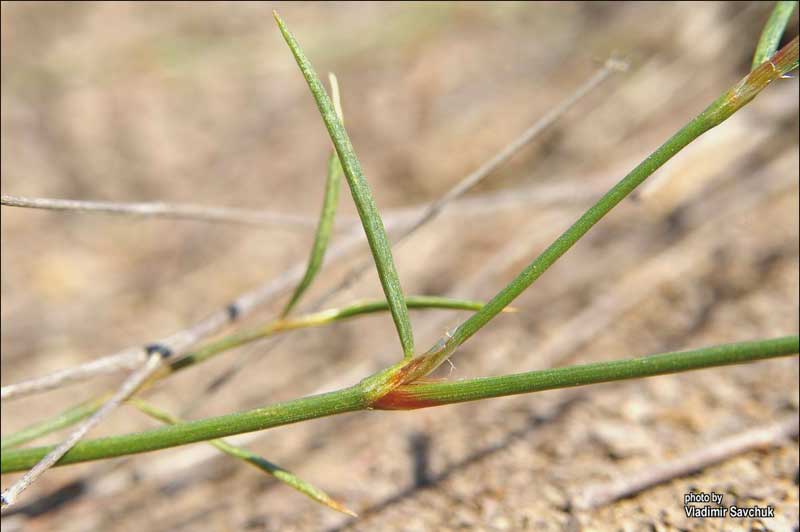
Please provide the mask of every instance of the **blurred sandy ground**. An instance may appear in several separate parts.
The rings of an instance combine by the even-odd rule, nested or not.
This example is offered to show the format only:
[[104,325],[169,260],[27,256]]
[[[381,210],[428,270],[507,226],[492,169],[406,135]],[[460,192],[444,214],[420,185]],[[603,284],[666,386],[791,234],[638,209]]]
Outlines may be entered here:
[[[332,70],[339,76],[347,125],[380,208],[388,211],[434,200],[580,85],[613,51],[629,54],[633,68],[600,87],[536,142],[470,194],[479,198],[516,187],[567,187],[575,194],[558,202],[453,208],[394,251],[406,292],[488,298],[578,216],[590,201],[748,70],[755,42],[771,7],[770,3],[591,3],[342,3],[324,4],[196,3],[2,3],[2,193],[19,195],[125,201],[172,201],[317,215],[329,142],[304,83],[271,18],[270,9],[278,8],[321,74]],[[798,522],[797,444],[747,454],[593,513],[570,510],[570,493],[798,411],[798,362],[795,357],[747,366],[407,413],[360,413],[273,430],[249,439],[251,447],[344,500],[364,517],[348,526],[358,530],[534,529],[643,530],[760,528],[757,522],[691,521],[683,517],[682,494],[690,488],[725,493],[729,504],[774,504],[779,517],[765,525],[780,531]],[[637,202],[626,201],[517,302],[519,314],[499,317],[457,354],[453,379],[796,333],[798,306],[797,79],[771,85],[755,102],[668,164]],[[2,383],[9,384],[172,333],[306,258],[311,231],[28,211],[2,208]],[[314,530],[339,528],[348,521],[250,469],[197,445],[136,457],[115,473],[99,475],[105,463],[53,470],[27,493],[20,511],[3,519],[3,530]],[[235,411],[351,383],[399,356],[389,316],[376,316],[322,330],[295,333],[194,413],[199,417]],[[2,405],[2,432],[9,433],[119,382],[110,378]],[[176,412],[237,356],[233,353],[172,379],[150,395],[155,402]],[[431,312],[413,315],[418,347],[423,349],[465,315]],[[155,424],[124,408],[92,436],[149,428]],[[325,293],[363,253],[328,266],[307,301]],[[330,304],[381,294],[374,273]],[[267,320],[284,301],[279,299],[246,322]],[[349,195],[343,192],[341,214],[355,214]]]

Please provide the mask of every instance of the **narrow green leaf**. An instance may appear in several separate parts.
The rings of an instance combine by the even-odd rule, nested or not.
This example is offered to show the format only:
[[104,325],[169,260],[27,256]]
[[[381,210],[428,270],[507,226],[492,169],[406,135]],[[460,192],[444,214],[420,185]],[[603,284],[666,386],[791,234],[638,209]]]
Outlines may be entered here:
[[[224,453],[247,462],[314,500],[332,509],[357,518],[357,514],[329,496],[322,490],[303,480],[292,473],[272,463],[260,456],[242,447],[233,445],[220,439],[207,441],[212,445]],[[167,412],[151,404],[139,399],[128,399],[128,403],[147,415],[155,419],[170,425],[181,423],[181,420]]]
[[755,52],[751,68],[754,69],[770,58],[777,50],[782,36],[794,10],[797,6],[798,2],[795,0],[782,0],[777,2],[767,22],[764,27]]
[[[339,195],[341,178],[344,174],[337,153],[333,149],[328,160],[325,190],[323,204],[308,264],[304,276],[296,288],[292,296],[282,312],[281,317],[287,316],[313,281],[322,264],[333,227]],[[343,123],[343,116],[341,112],[341,105],[338,98],[339,92],[337,80],[334,75],[330,73],[330,81],[337,114]]]
[[[326,310],[278,323],[281,328],[290,329],[320,325],[361,315],[389,310],[388,302],[384,300],[365,300],[356,302],[344,307]],[[478,310],[484,306],[484,302],[469,300],[465,300],[435,296],[408,296],[405,301],[409,309],[421,310],[428,309]]]
[[[237,332],[205,345],[172,362],[155,376],[160,379],[171,373],[202,362],[220,353],[272,335],[276,333],[303,328],[321,326],[337,321],[361,315],[389,310],[389,303],[385,300],[363,300],[344,307],[331,309],[292,318],[281,319],[253,329]],[[409,296],[406,300],[408,308],[419,309],[437,308],[459,310],[479,310],[485,304],[479,301],[463,300],[434,296]]]
[[21,430],[2,438],[0,442],[0,449],[6,449],[16,447],[56,431],[73,425],[90,416],[102,406],[108,399],[111,395],[107,394],[100,397],[89,400],[79,404],[53,417],[46,420],[29,426]]
[[290,48],[311,91],[339,157],[370,247],[375,262],[382,287],[389,304],[393,319],[398,332],[405,359],[410,359],[414,354],[414,341],[407,308],[384,226],[363,173],[358,159],[344,127],[338,118],[331,102],[310,62],[277,13],[273,11],[275,19],[285,40]]

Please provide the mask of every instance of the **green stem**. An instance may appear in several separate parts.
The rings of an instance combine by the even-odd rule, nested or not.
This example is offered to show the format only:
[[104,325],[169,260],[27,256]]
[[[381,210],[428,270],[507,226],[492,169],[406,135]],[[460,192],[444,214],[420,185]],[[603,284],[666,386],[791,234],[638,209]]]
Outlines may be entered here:
[[790,19],[792,14],[798,3],[796,0],[782,0],[777,2],[763,30],[755,52],[752,64],[752,69],[756,68],[773,55],[778,48],[780,40]]
[[433,371],[461,345],[492,319],[532,284],[596,224],[602,218],[659,168],[681,150],[708,130],[720,124],[751,100],[771,82],[790,70],[797,67],[798,53],[798,40],[797,38],[722,95],[651,154],[620,181],[591,207],[487,304],[421,356],[410,361],[402,370],[402,374],[396,382],[409,383]]
[[[292,473],[245,448],[231,444],[221,439],[207,441],[208,443],[223,452],[233,457],[244,461],[265,472],[310,498],[330,508],[354,517],[357,515],[341,503],[332,498],[323,491]],[[147,402],[134,398],[127,402],[150,417],[171,425],[181,423],[181,420],[167,412]]]
[[798,336],[791,336],[769,340],[723,345],[688,351],[668,353],[627,360],[621,360],[528,372],[517,374],[451,382],[422,382],[400,386],[373,404],[375,409],[412,409],[562,388],[675,373],[712,367],[736,364],[798,353]]
[[[336,414],[365,409],[368,405],[360,388],[356,386],[332,392],[289,401],[245,412],[163,427],[145,432],[84,441],[72,448],[56,465],[60,465],[145,452],[270,428]],[[2,472],[17,471],[31,467],[48,452],[41,452],[52,447],[5,450],[0,459]]]
[[[276,404],[270,407],[169,426],[145,432],[85,441],[77,444],[56,465],[62,465],[144,452],[259,430],[327,416],[371,408],[393,409],[400,408],[416,408],[572,386],[651,376],[752,361],[797,353],[800,342],[798,335],[775,339],[718,346],[679,353],[670,353],[635,359],[553,369],[508,376],[449,383],[418,384],[402,386],[374,402],[367,389],[370,378],[355,386],[338,391]],[[5,473],[29,468],[53,448],[47,447],[3,451],[0,461],[0,470]],[[387,369],[372,378],[386,375]]]

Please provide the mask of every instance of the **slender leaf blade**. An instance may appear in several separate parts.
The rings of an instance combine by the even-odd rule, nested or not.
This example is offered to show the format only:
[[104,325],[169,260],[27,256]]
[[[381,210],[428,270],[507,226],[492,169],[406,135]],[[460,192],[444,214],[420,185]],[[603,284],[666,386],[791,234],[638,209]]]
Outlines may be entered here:
[[[313,281],[322,264],[333,227],[339,196],[341,179],[343,175],[343,170],[337,154],[334,149],[330,154],[327,167],[327,174],[323,204],[308,264],[304,276],[297,286],[292,296],[282,312],[281,317],[287,316]],[[343,121],[338,95],[338,84],[335,76],[331,74],[330,78],[337,116]]]
[[[332,509],[357,518],[356,513],[332,498],[323,491],[288,471],[245,448],[233,445],[221,439],[214,439],[207,442],[221,451],[229,455],[247,462],[314,500]],[[172,425],[183,422],[181,420],[167,412],[149,403],[139,399],[130,399],[129,403],[145,414],[166,424]]]
[[382,287],[388,301],[393,319],[399,336],[405,359],[410,359],[414,353],[414,340],[407,308],[384,226],[363,173],[358,159],[344,127],[338,118],[331,102],[310,62],[291,33],[277,13],[272,12],[283,36],[293,54],[300,69],[312,93],[337,152],[367,237],[368,242],[375,262]]
[[754,69],[766,61],[777,51],[781,38],[798,3],[796,0],[782,0],[777,2],[763,30],[756,48],[751,69]]

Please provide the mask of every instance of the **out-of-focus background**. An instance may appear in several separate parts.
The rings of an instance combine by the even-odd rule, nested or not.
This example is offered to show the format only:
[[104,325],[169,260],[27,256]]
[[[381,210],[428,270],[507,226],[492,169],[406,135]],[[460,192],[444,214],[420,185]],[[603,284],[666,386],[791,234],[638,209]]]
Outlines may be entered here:
[[[601,85],[509,163],[394,251],[405,292],[489,299],[621,176],[746,72],[772,2],[647,3],[355,3],[285,4],[197,3],[2,3],[2,193],[15,195],[119,201],[170,201],[317,216],[330,143],[311,97],[270,15],[277,8],[321,74],[334,71],[341,85],[346,123],[379,207],[389,220],[401,210],[434,200],[577,89],[614,53],[626,54],[632,67]],[[798,413],[798,360],[792,357],[757,364],[409,412],[361,412],[233,438],[331,493],[362,515],[357,522],[325,509],[270,478],[201,444],[112,461],[59,468],[47,473],[3,519],[2,530],[579,530],[791,529],[798,522],[798,442],[740,456],[592,512],[571,505],[574,494],[597,482],[624,477],[740,432]],[[519,313],[501,315],[457,352],[450,379],[490,375],[797,333],[798,321],[798,81],[777,81],[750,105],[680,154],[601,223],[515,303]],[[257,227],[2,208],[2,384],[38,376],[173,333],[306,260],[314,229],[273,226]],[[233,412],[350,384],[399,358],[399,347],[389,315],[377,315],[256,344],[170,378],[148,394],[152,402],[178,413],[238,357],[251,352],[251,364],[212,399],[195,404],[194,418]],[[122,377],[109,377],[1,405],[4,435],[115,386]],[[724,494],[726,504],[775,506],[775,520],[687,520],[682,495],[691,489]],[[468,313],[432,311],[412,313],[418,348],[423,350]],[[327,264],[300,311],[339,282],[367,254],[365,247]],[[133,410],[122,407],[92,437],[157,426]],[[327,307],[382,294],[372,271],[353,287],[336,294]],[[244,320],[246,326],[270,319],[286,301],[283,295]],[[345,187],[339,214],[352,220],[355,210]],[[4,488],[18,477],[4,474]],[[788,37],[796,35],[796,13]]]

